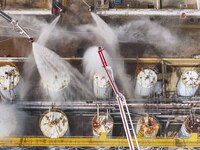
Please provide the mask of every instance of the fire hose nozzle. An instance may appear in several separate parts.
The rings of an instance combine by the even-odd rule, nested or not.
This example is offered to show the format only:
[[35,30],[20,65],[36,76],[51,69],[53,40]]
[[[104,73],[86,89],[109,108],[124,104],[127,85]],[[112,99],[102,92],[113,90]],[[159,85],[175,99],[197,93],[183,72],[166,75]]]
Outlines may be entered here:
[[29,37],[29,42],[33,43],[34,41],[35,40],[31,37],[30,39]]

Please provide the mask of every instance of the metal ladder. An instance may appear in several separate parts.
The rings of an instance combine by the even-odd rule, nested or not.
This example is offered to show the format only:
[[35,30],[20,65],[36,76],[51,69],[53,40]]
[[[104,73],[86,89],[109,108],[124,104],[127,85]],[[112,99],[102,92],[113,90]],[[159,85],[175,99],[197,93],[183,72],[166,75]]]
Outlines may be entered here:
[[132,140],[132,136],[130,131],[132,130],[135,141],[136,141],[137,149],[140,150],[139,144],[137,138],[133,125],[129,110],[127,105],[126,100],[123,94],[119,92],[118,88],[115,83],[113,74],[112,69],[110,66],[109,67],[103,53],[104,48],[100,47],[99,48],[98,53],[102,63],[104,69],[107,76],[109,80],[110,85],[111,85],[114,92],[115,93],[119,108],[123,124],[126,135],[128,142],[130,150],[135,150],[135,148]]

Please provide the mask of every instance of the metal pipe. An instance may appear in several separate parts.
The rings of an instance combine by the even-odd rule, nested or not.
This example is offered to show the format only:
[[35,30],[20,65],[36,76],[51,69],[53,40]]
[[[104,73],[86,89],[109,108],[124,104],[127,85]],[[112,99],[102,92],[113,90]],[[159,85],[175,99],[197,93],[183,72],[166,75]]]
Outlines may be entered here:
[[[200,102],[191,102],[189,103],[171,103],[167,104],[167,103],[156,104],[152,103],[152,104],[135,103],[131,103],[127,104],[128,107],[133,108],[139,109],[143,108],[150,109],[171,109],[178,109],[176,110],[183,109],[189,109],[194,108],[192,109],[199,108],[200,106]],[[84,110],[85,109],[92,109],[97,110],[97,104],[98,104],[100,109],[118,109],[118,105],[117,102],[105,103],[107,102],[101,103],[93,103],[89,104],[85,102],[82,103],[78,102],[73,102],[69,103],[65,102],[54,102],[54,106],[55,108],[59,107],[64,109],[67,108]],[[52,102],[46,102],[22,101],[12,102],[17,105],[21,108],[45,108],[43,107],[48,108],[51,106],[52,106]]]
[[161,63],[162,63],[162,92],[163,96],[166,96],[165,85],[165,64],[163,59]]
[[[122,60],[126,62],[133,62],[133,63],[137,61],[144,64],[147,63],[152,63],[159,64],[163,62],[161,61],[165,61],[165,64],[168,66],[181,66],[185,67],[188,66],[192,67],[200,65],[199,59],[191,58],[137,58],[139,59],[135,58],[118,58],[114,60]],[[8,61],[13,62],[22,62],[28,59],[28,57],[0,57],[0,62]],[[75,58],[69,57],[64,57],[63,59],[67,61],[82,61],[82,58],[78,57],[73,57]]]
[[161,8],[161,0],[156,0],[156,8],[159,9]]
[[197,9],[200,10],[200,0],[196,0],[197,5]]
[[0,9],[0,15],[14,26],[18,28],[20,30],[20,34],[24,34],[27,38],[28,36],[29,41],[33,42],[33,38],[29,36],[29,34],[17,23],[19,22],[13,19],[8,15],[2,11]]
[[11,23],[13,19],[8,15],[2,11],[0,9],[0,15],[9,22]]

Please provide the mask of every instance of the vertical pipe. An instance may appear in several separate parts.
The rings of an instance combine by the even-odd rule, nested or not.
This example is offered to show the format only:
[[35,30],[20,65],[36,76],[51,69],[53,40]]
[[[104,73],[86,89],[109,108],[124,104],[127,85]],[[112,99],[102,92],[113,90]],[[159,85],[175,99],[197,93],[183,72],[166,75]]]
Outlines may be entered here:
[[163,59],[161,63],[162,63],[162,82],[163,82],[162,86],[162,90],[163,96],[166,96],[165,89],[165,64]]
[[106,116],[108,120],[108,108],[107,110],[107,116]]
[[97,105],[97,120],[99,120],[99,105]]
[[161,4],[161,0],[156,0],[156,9],[160,9],[161,7],[160,8]]
[[103,6],[105,4],[104,1],[105,0],[101,0],[101,6]]
[[160,9],[162,9],[162,0],[160,0]]
[[196,0],[197,5],[197,9],[200,10],[200,0]]

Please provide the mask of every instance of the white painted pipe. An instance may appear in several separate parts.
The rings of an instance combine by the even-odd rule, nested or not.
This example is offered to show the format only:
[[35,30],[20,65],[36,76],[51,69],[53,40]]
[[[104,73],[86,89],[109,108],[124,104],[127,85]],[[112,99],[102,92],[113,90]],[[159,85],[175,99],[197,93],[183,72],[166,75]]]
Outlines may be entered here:
[[101,0],[101,6],[103,6],[105,4],[104,1],[105,0]]
[[197,9],[200,10],[200,0],[196,0],[197,5]]
[[160,0],[156,0],[156,8],[159,9],[160,9]]
[[97,105],[97,120],[99,120],[99,105]]

